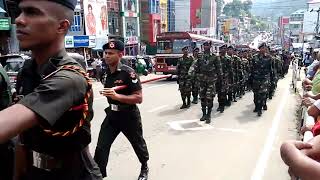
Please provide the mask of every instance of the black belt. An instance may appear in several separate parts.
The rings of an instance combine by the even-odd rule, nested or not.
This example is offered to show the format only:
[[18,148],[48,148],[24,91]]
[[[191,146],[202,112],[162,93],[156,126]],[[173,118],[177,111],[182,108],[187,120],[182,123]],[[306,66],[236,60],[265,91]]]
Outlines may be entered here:
[[111,105],[107,108],[110,108],[111,111],[117,111],[115,112],[124,111],[131,111],[135,109],[136,109],[136,105],[123,105],[109,104]]
[[73,163],[79,163],[79,160],[76,159],[79,159],[81,157],[80,153],[88,151],[88,148],[86,148],[81,151],[77,152],[75,152],[69,156],[61,157],[54,157],[44,153],[40,153],[36,151],[32,150],[28,151],[30,152],[32,165],[34,167],[48,171],[51,171],[55,169],[60,169],[66,167],[72,167],[73,165]]

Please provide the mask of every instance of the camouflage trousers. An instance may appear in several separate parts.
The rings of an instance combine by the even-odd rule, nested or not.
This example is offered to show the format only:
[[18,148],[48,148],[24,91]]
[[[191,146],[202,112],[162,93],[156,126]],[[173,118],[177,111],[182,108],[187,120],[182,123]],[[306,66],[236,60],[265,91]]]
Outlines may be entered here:
[[187,79],[182,79],[184,80],[179,80],[179,89],[182,97],[186,97],[191,96],[192,87],[192,83],[191,80]]
[[252,88],[254,95],[254,103],[257,109],[258,110],[262,110],[263,105],[265,105],[266,104],[267,98],[269,87],[269,80],[264,80],[256,81],[258,80],[253,80]]
[[227,101],[227,93],[229,90],[228,86],[229,88],[229,86],[227,81],[219,81],[221,82],[217,82],[216,85],[216,89],[218,97],[219,106],[225,106],[225,105]]
[[199,80],[197,78],[193,78],[192,81],[191,85],[192,83],[192,96],[194,97],[198,97],[199,93]]
[[200,89],[199,96],[200,94],[201,104],[202,108],[207,108],[205,107],[212,108],[213,106],[213,100],[215,96],[216,92],[216,88],[215,83],[214,81],[200,81]]

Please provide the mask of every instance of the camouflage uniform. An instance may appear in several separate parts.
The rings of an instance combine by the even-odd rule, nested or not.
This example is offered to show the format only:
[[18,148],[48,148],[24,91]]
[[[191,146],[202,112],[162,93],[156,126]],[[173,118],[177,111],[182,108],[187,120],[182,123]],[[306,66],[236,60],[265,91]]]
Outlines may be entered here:
[[232,66],[232,61],[231,57],[226,54],[225,56],[220,56],[221,65],[223,73],[222,79],[216,83],[217,89],[219,106],[217,110],[218,111],[223,112],[225,106],[231,104],[227,102],[227,93],[230,92],[231,87],[233,78]]
[[241,61],[241,65],[243,78],[241,82],[240,89],[240,95],[245,95],[246,86],[248,79],[248,74],[249,62],[246,58],[242,58]]
[[252,62],[251,76],[252,82],[252,89],[254,94],[255,112],[258,112],[258,115],[261,115],[261,111],[263,106],[267,104],[266,103],[267,95],[270,83],[274,79],[273,74],[272,57],[269,55],[263,56],[265,55],[258,54],[253,57]]
[[236,96],[238,92],[240,87],[240,83],[242,75],[241,72],[242,74],[241,65],[241,61],[239,57],[235,55],[232,56],[233,60],[233,70],[234,74],[233,72],[234,77],[233,86],[233,98],[234,102],[238,102],[236,100]]
[[[192,57],[184,56],[178,60],[177,67],[177,72],[179,88],[181,95],[181,96],[183,103],[183,107],[190,106],[190,101],[192,86],[192,81],[191,77],[188,73],[189,69],[191,66],[193,62],[193,58]],[[187,103],[186,101],[187,99]]]
[[191,78],[192,88],[192,93],[193,99],[192,103],[196,104],[198,103],[199,87],[199,81],[198,77],[194,72],[194,67],[196,63],[200,56],[198,53],[198,56],[193,56],[194,60],[192,65],[191,66],[189,70]]
[[201,105],[203,114],[203,116],[200,121],[202,121],[206,120],[207,123],[210,123],[211,119],[211,113],[213,106],[213,100],[215,96],[216,90],[216,89],[215,85],[218,80],[221,80],[222,71],[221,64],[219,58],[213,54],[209,53],[205,53],[198,59],[194,66],[194,71],[197,75],[199,79],[200,89],[200,93],[199,93],[201,101]]

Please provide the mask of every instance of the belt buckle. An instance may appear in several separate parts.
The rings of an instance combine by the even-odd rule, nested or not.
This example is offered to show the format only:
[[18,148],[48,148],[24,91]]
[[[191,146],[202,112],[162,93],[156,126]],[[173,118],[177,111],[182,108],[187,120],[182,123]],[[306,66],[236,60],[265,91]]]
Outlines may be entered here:
[[39,153],[35,151],[32,151],[33,162],[33,166],[37,168],[42,169],[48,171],[52,171],[48,168],[48,164],[47,159],[50,158],[49,156]]
[[114,111],[119,111],[119,109],[118,105],[111,104],[111,110]]

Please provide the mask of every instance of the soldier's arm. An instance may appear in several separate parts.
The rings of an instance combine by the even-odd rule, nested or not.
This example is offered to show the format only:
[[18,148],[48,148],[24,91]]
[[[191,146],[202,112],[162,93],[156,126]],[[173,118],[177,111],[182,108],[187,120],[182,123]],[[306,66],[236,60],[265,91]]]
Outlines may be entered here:
[[223,73],[220,57],[218,56],[216,56],[215,64],[216,66],[218,77],[219,80],[223,80]]
[[38,124],[39,122],[39,118],[37,114],[28,108],[23,105],[19,104],[16,104],[2,111],[0,111],[0,144],[5,142],[12,138],[21,133],[25,130],[30,128]]

